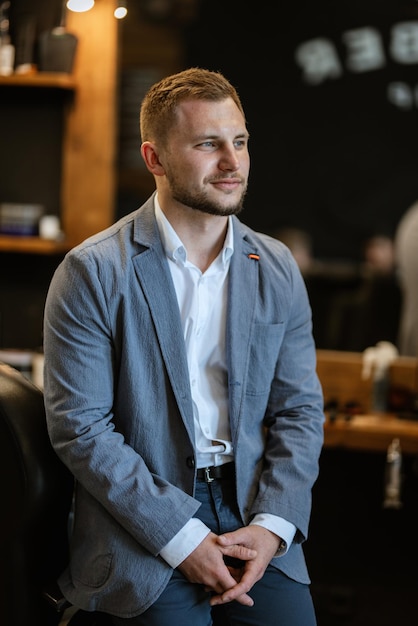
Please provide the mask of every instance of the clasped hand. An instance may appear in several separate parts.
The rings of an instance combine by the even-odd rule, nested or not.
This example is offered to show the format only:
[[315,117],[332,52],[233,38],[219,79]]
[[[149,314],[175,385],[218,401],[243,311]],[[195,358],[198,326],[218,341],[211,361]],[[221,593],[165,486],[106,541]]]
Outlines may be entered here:
[[[219,536],[210,532],[194,551],[180,564],[179,569],[190,582],[204,585],[205,589],[213,592],[210,602],[211,606],[235,601],[247,606],[252,606],[254,602],[248,593],[256,582],[261,579],[272,557],[276,554],[280,539],[277,535],[258,525],[251,525]],[[239,567],[234,567],[225,563],[224,557],[230,557],[241,560],[243,564]]]

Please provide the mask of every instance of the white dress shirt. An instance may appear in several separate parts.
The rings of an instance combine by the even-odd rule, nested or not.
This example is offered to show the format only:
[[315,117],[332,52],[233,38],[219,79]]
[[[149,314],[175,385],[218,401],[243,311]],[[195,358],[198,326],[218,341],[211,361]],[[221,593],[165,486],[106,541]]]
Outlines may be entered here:
[[[196,457],[197,467],[217,465],[234,460],[228,414],[228,394],[225,338],[229,264],[233,253],[233,232],[232,221],[229,217],[227,234],[221,252],[204,273],[187,259],[187,251],[161,209],[156,196],[155,211],[159,230],[167,257],[178,301],[188,361],[194,420]],[[178,566],[201,542],[210,531],[200,520],[193,517],[162,550],[161,555],[173,568]],[[287,547],[281,553],[285,553],[295,534],[294,525],[276,516],[266,514],[255,516],[252,522],[267,528],[285,540]]]

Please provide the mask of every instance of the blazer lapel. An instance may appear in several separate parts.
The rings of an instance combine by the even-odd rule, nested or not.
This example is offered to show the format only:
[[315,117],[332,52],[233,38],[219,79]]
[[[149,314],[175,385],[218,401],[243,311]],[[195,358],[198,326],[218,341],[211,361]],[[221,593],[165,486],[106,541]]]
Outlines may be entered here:
[[237,428],[239,419],[239,408],[241,404],[245,380],[248,374],[249,362],[249,350],[251,341],[251,331],[255,310],[259,280],[259,259],[257,250],[240,235],[239,221],[234,220],[234,253],[231,260],[229,283],[228,316],[227,325],[227,336],[226,340],[227,350],[229,385],[231,426]]
[[[177,300],[168,265],[155,222],[155,228],[151,228],[148,221],[143,231],[137,223],[136,232],[149,233],[141,237],[141,245],[145,246],[142,252],[133,259],[137,277],[147,300],[161,351],[172,387],[187,430],[192,441],[194,440],[193,412],[190,390],[187,360]],[[151,220],[154,220],[153,211]]]

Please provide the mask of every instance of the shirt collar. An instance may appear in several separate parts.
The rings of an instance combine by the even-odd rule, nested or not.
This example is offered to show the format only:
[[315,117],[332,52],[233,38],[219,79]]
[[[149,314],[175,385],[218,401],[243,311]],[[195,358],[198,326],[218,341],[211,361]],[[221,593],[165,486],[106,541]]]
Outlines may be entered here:
[[[154,205],[157,224],[165,252],[168,258],[176,262],[181,262],[184,264],[187,260],[187,252],[182,242],[161,209],[158,199],[157,193],[154,199]],[[221,258],[224,265],[229,261],[234,251],[233,238],[233,228],[232,217],[228,216],[228,227],[223,247],[221,253]]]

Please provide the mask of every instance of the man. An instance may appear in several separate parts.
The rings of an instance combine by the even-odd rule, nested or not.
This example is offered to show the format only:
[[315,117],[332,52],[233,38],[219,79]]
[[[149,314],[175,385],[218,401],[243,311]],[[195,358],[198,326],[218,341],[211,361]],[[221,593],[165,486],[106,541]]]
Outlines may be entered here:
[[316,623],[309,587],[310,582],[301,545],[307,536],[313,483],[316,479],[323,434],[322,392],[317,377],[310,307],[302,277],[288,249],[276,240],[252,231],[236,218],[243,206],[249,171],[248,134],[243,108],[235,88],[219,73],[191,67],[152,86],[141,105],[141,154],[156,183],[156,193],[139,209],[71,251],[54,275],[45,306],[45,397],[51,442],[77,480],[70,564],[59,580],[64,594],[75,606],[111,614],[115,626],[208,626],[213,623],[295,626],[312,626]]

